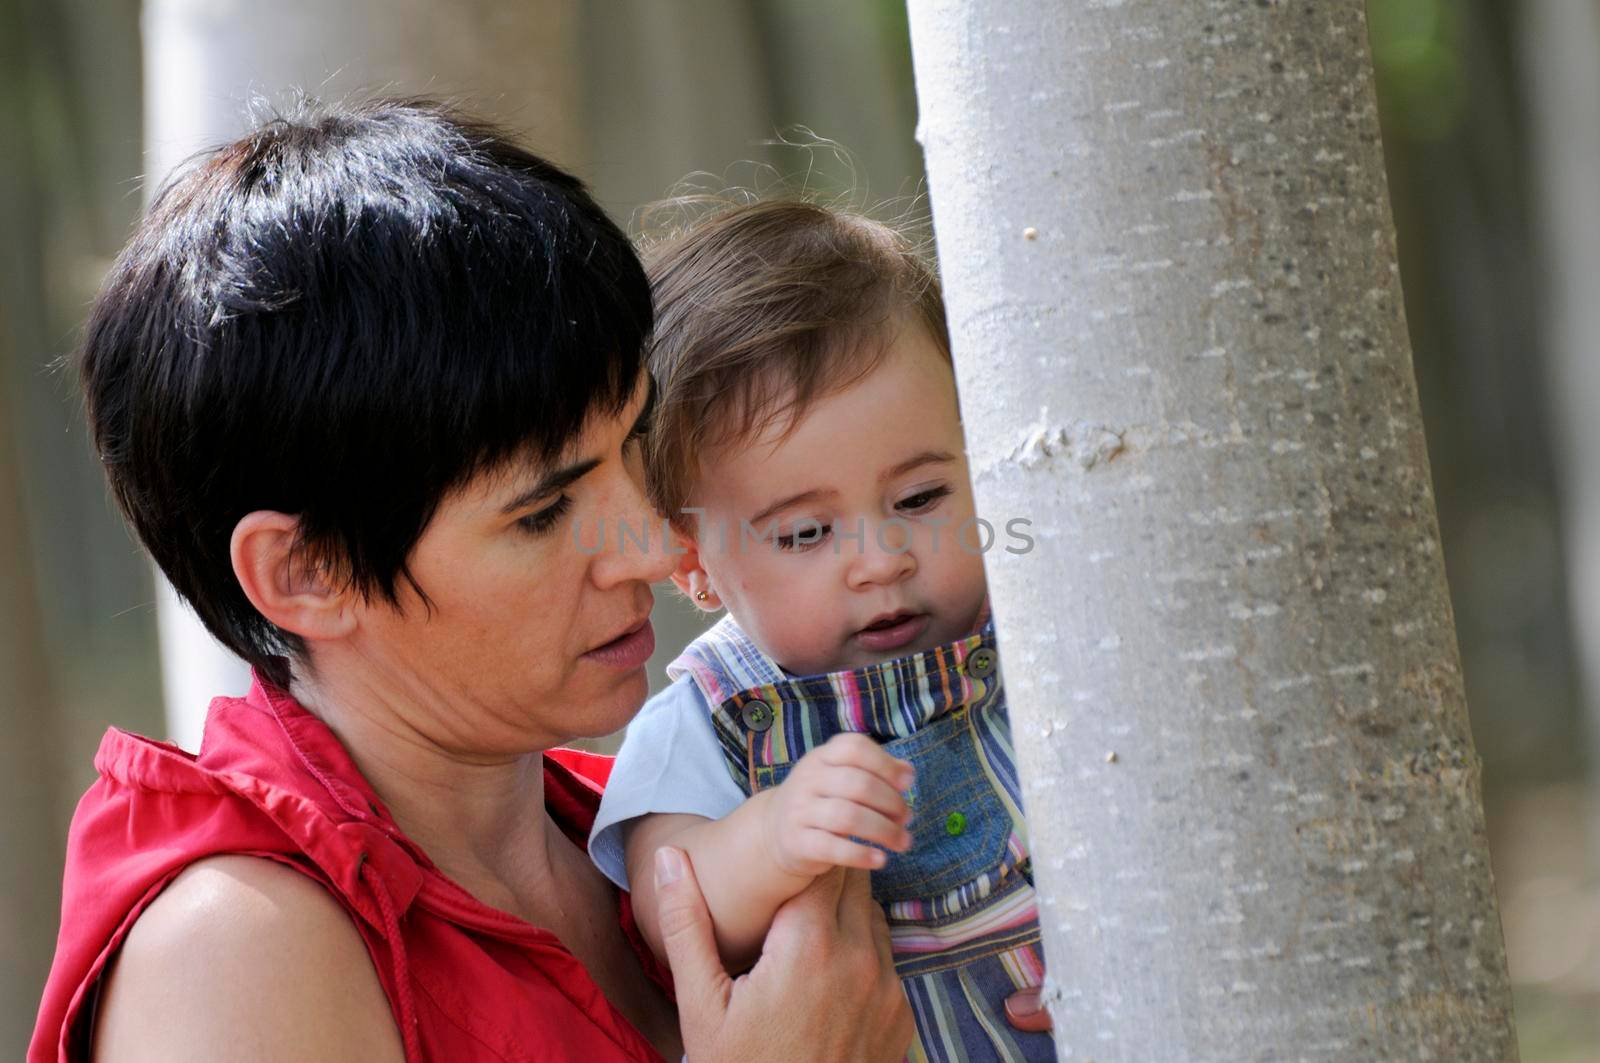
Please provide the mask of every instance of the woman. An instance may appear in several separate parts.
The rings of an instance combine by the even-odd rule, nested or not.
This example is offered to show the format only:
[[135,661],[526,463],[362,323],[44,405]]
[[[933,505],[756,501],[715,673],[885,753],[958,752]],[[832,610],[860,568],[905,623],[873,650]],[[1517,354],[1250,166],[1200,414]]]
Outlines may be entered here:
[[117,499],[157,563],[214,634],[255,668],[249,696],[213,702],[200,756],[112,731],[71,831],[60,943],[30,1053],[30,1060],[661,1059],[899,1059],[912,1032],[881,924],[860,877],[825,879],[782,912],[758,967],[734,984],[719,965],[691,867],[669,850],[656,870],[677,998],[638,940],[629,908],[580,850],[609,762],[553,747],[620,728],[644,700],[651,582],[668,574],[672,556],[582,543],[571,531],[646,521],[637,443],[651,403],[639,349],[651,325],[649,292],[629,245],[574,179],[491,133],[423,103],[388,102],[279,119],[206,158],[166,190],[115,265],[91,313],[81,367],[95,440]]

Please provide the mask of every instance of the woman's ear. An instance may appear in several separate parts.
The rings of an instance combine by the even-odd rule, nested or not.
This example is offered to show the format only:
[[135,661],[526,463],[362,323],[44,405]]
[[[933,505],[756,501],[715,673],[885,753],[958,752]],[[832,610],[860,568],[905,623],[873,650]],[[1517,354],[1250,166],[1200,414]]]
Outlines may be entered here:
[[354,629],[355,617],[347,585],[305,552],[299,538],[298,520],[293,516],[273,511],[255,511],[240,519],[229,542],[233,572],[247,598],[261,615],[279,628],[311,641],[340,638]]
[[669,578],[678,590],[688,596],[695,606],[704,611],[713,612],[723,606],[715,590],[711,588],[709,576],[702,566],[698,547],[694,540],[674,530],[673,534],[679,554],[676,568]]

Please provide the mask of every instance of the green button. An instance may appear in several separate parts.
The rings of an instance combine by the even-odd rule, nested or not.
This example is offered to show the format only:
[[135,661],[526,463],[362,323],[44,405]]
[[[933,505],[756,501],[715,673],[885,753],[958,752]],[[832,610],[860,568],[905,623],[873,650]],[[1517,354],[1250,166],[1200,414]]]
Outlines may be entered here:
[[958,836],[964,833],[966,825],[966,817],[961,812],[953,812],[948,815],[945,824],[945,829],[950,836]]
[[980,647],[973,651],[967,661],[967,670],[971,676],[981,679],[986,678],[994,672],[998,662],[996,652],[986,647]]

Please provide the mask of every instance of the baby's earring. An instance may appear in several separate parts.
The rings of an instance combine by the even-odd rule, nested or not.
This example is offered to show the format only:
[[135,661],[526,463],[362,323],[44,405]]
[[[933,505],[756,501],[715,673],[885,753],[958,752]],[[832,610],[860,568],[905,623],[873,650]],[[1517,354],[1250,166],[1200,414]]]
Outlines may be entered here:
[[707,600],[709,596],[708,591],[703,588],[694,592],[694,600],[703,602]]

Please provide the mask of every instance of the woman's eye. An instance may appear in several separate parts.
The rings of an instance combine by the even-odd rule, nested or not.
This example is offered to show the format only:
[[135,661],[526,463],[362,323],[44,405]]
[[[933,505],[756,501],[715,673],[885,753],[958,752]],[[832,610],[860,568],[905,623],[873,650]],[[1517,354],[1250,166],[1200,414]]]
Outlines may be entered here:
[[565,516],[572,503],[572,499],[566,495],[562,495],[552,505],[518,519],[517,524],[530,534],[541,534],[550,530]]
[[908,512],[916,512],[929,508],[938,501],[950,495],[953,491],[947,486],[941,486],[919,492],[902,500],[896,504],[896,509]]
[[773,541],[780,550],[802,552],[812,549],[823,541],[831,531],[831,525],[808,523],[799,527],[794,533],[776,536]]

